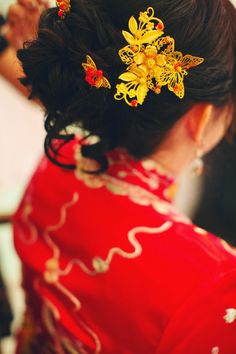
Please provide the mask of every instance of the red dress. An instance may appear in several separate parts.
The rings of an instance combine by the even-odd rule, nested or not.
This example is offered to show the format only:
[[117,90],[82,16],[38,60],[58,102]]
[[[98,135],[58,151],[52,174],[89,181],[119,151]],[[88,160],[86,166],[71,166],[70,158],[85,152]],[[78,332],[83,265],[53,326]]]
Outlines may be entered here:
[[31,181],[14,221],[15,239],[16,248],[22,260],[27,304],[26,320],[19,341],[18,353],[47,354],[51,353],[64,354],[89,353],[116,354],[236,354],[236,251],[225,242],[191,224],[189,220],[178,213],[171,204],[174,187],[174,179],[164,175],[152,161],[136,162],[119,149],[109,154],[109,169],[106,174],[95,176],[81,172],[92,163],[82,159],[77,144],[67,151],[68,156],[73,151],[78,168],[73,172],[59,168],[43,158]]

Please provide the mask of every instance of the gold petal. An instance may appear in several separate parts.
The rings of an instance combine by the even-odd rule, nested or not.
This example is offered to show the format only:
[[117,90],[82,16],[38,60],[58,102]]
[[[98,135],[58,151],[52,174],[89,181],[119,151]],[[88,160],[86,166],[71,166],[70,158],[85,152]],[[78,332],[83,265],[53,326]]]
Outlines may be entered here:
[[85,63],[82,63],[82,66],[84,69],[86,73],[90,67],[91,69],[91,66]]
[[174,92],[176,95],[177,96],[181,99],[183,98],[185,94],[185,90],[184,85],[185,84],[181,83],[179,85],[179,90],[176,92]]
[[136,42],[134,37],[133,36],[133,35],[126,31],[122,31],[122,33],[127,42],[132,45],[135,45]]
[[134,54],[132,50],[128,44],[127,46],[123,48],[119,51],[119,55],[121,59],[126,65],[130,65],[133,61],[133,58]]
[[172,77],[173,73],[172,75],[171,71],[163,69],[162,71],[157,73],[157,77],[156,78],[158,82],[159,85],[163,86],[167,85],[170,81]]
[[137,76],[141,78],[142,77],[146,78],[148,73],[148,71],[146,65],[140,65],[139,67],[137,66],[131,66],[129,70]]
[[146,97],[149,90],[147,86],[147,84],[141,84],[138,86],[137,93],[137,99],[139,104],[142,105]]
[[95,86],[98,88],[100,88],[101,87],[103,83],[103,79],[101,78],[97,78],[95,82]]
[[160,54],[159,53],[156,57],[156,61],[157,65],[161,66],[165,66],[166,64],[166,55]]
[[159,31],[155,30],[150,30],[152,31],[149,31],[145,34],[143,35],[141,39],[141,43],[146,43],[151,44],[161,36],[159,35],[161,35]]
[[108,79],[104,77],[103,80],[102,87],[106,88],[111,89],[111,85]]
[[132,16],[129,21],[129,28],[132,34],[135,34],[137,32],[138,28],[138,24],[135,18]]
[[126,82],[134,81],[138,78],[137,77],[134,73],[127,72],[122,74],[119,76],[119,80],[120,79]]
[[183,54],[182,53],[178,51],[173,51],[175,52],[172,52],[167,56],[169,60],[167,61],[174,62],[182,62],[183,56]]
[[88,55],[86,55],[87,64],[91,67],[97,70],[96,64],[95,63],[92,58]]
[[155,80],[159,82],[161,77],[162,77],[162,75],[164,71],[164,69],[158,66],[156,66],[153,70],[153,76],[155,79]]
[[127,84],[122,83],[121,84],[117,84],[116,88],[117,88],[118,91],[122,93],[127,94],[128,90],[127,86],[125,85]]
[[199,57],[195,57],[190,55],[185,55],[183,59],[182,60],[182,65],[184,69],[188,69],[194,67],[195,67],[203,63],[204,61],[204,59]]
[[139,65],[143,64],[146,58],[145,54],[140,52],[140,53],[137,54],[134,58],[134,62],[138,65]]
[[173,89],[178,82],[178,75],[176,74],[174,74],[170,76],[170,79],[168,87],[169,89]]
[[168,85],[168,89],[174,93],[177,96],[182,99],[183,98],[185,94],[185,90],[183,82],[183,76],[179,73],[175,75],[173,75],[170,79],[170,81]]

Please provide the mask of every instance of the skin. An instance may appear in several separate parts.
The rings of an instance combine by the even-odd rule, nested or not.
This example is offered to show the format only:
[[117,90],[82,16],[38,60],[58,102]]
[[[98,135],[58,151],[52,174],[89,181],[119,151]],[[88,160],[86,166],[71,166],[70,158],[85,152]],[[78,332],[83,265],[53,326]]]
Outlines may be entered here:
[[191,164],[197,156],[203,156],[214,148],[222,139],[225,135],[232,121],[232,107],[228,105],[222,108],[217,108],[210,104],[195,104],[174,126],[169,132],[163,142],[159,147],[157,151],[153,154],[152,159],[165,168],[168,172],[177,177],[181,175]]
[[0,74],[4,77],[11,83],[20,91],[25,95],[28,96],[28,90],[26,89],[19,83],[18,78],[23,76],[22,68],[16,56],[16,51],[23,46],[24,42],[33,38],[36,36],[38,23],[41,12],[45,9],[49,7],[48,2],[43,0],[18,0],[16,3],[10,6],[7,18],[7,23],[3,29],[3,33],[9,42],[9,46],[4,52],[0,54]]
[[16,50],[22,47],[24,42],[31,39],[36,37],[37,33],[38,23],[41,12],[49,7],[49,6],[47,1],[39,0],[19,0],[14,4],[9,7],[7,19],[7,24],[5,27],[5,35],[11,44]]
[[16,52],[14,48],[10,47],[9,47],[1,54],[0,55],[0,75],[1,75],[13,85],[22,93],[27,96],[28,96],[28,92],[26,88],[22,86],[18,80],[18,77],[24,76],[23,75],[22,69],[19,62],[16,57]]

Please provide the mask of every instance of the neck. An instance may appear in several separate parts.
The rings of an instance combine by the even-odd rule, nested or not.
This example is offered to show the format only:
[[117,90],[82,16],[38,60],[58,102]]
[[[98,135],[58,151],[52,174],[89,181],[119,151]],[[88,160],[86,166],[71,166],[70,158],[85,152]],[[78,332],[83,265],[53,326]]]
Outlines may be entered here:
[[180,177],[191,164],[194,159],[195,155],[196,154],[194,150],[188,147],[188,148],[184,146],[180,145],[172,148],[171,149],[166,147],[161,147],[151,156],[152,160],[153,160],[163,168],[166,172],[166,174],[170,175],[176,178]]

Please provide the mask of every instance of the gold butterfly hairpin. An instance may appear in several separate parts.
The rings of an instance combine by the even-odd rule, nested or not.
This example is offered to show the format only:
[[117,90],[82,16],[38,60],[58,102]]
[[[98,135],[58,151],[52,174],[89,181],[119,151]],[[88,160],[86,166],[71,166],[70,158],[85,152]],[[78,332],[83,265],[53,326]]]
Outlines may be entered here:
[[107,78],[104,75],[103,70],[99,69],[97,69],[97,67],[95,63],[92,58],[88,55],[86,57],[86,63],[82,63],[82,65],[86,73],[85,80],[90,86],[93,86],[97,88],[102,88],[100,87],[111,89],[111,85]]

